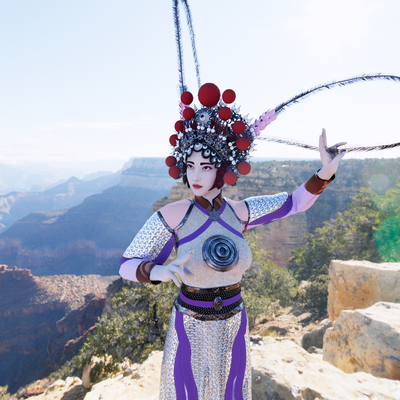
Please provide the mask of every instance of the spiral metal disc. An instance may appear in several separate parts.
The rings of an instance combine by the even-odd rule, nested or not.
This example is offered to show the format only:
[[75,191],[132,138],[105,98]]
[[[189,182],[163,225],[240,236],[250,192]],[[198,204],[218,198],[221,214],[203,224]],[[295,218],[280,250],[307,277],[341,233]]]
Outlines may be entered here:
[[236,247],[234,242],[230,239],[224,236],[220,235],[216,235],[207,239],[204,244],[202,251],[204,260],[207,264],[211,268],[218,271],[223,272],[229,271],[235,267],[238,261],[238,251]]

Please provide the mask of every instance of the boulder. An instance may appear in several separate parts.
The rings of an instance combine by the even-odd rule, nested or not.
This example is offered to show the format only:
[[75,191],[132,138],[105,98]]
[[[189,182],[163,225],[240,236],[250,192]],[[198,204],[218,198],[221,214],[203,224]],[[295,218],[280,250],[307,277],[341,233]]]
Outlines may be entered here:
[[378,377],[400,380],[400,304],[380,302],[367,309],[351,311],[342,311],[333,328],[328,329],[324,337],[323,358],[347,373],[363,371]]
[[163,352],[158,351],[154,351],[144,363],[137,369],[131,374],[127,374],[121,373],[112,378],[100,382],[92,386],[91,391],[86,394],[84,400],[97,400],[101,399],[114,400],[138,400],[140,399],[155,400],[159,399],[160,373]]
[[302,338],[301,343],[302,347],[306,350],[309,351],[310,348],[317,348],[322,349],[323,345],[323,340],[325,332],[328,328],[332,327],[332,324],[327,318],[320,323],[319,327],[310,331],[305,333]]
[[400,400],[400,382],[375,377],[363,372],[347,374],[323,360],[321,355],[310,354],[294,342],[290,340],[278,340],[268,337],[259,345],[254,345],[251,353],[252,371],[252,387],[253,400],[263,400],[267,399],[280,400],[362,400],[369,400],[373,399],[380,400]]
[[351,310],[367,308],[380,301],[400,303],[400,263],[383,263],[379,264],[366,261],[344,261],[332,260],[329,269],[330,282],[328,288],[328,306],[327,306],[329,317],[332,322],[339,316],[342,310]]

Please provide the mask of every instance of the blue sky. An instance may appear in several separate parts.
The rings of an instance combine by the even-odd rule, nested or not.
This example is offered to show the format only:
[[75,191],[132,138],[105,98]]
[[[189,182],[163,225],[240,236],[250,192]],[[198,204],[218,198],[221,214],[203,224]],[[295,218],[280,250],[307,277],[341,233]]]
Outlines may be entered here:
[[[179,116],[177,84],[178,80],[171,1],[83,0],[56,1],[2,0],[0,7],[0,163],[42,163],[50,165],[86,165],[87,173],[100,169],[118,170],[130,157],[170,155],[168,139]],[[400,75],[400,2],[396,0],[302,0],[260,1],[192,0],[190,4],[195,28],[202,81],[215,83],[223,90],[229,88],[235,89],[242,113],[255,117],[300,92],[321,83],[364,73],[380,72]],[[330,144],[345,140],[351,145],[367,145],[400,141],[400,83],[372,82],[337,89],[316,95],[282,113],[264,132],[269,135],[316,143],[322,127],[326,127]],[[300,158],[317,157],[317,153],[264,142],[257,145],[256,157]],[[189,89],[195,94],[197,89],[185,22],[182,18],[185,47],[185,67]],[[384,152],[369,153],[368,157],[400,157],[400,149]]]

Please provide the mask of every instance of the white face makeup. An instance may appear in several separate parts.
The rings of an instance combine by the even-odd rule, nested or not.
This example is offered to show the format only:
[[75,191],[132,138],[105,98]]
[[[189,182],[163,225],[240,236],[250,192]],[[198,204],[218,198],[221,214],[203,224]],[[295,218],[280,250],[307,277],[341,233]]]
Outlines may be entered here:
[[215,188],[213,190],[209,190],[213,187],[216,177],[217,171],[213,164],[211,164],[209,159],[204,159],[201,152],[193,152],[187,160],[187,178],[194,195],[199,196],[205,196],[210,193],[216,193],[220,190]]

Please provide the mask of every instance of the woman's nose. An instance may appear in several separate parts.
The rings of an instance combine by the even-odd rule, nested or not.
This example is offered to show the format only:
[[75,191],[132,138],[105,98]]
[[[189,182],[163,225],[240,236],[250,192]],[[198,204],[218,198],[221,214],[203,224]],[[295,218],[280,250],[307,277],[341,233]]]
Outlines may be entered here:
[[195,181],[199,181],[200,179],[200,174],[198,170],[196,168],[193,174],[193,180]]

